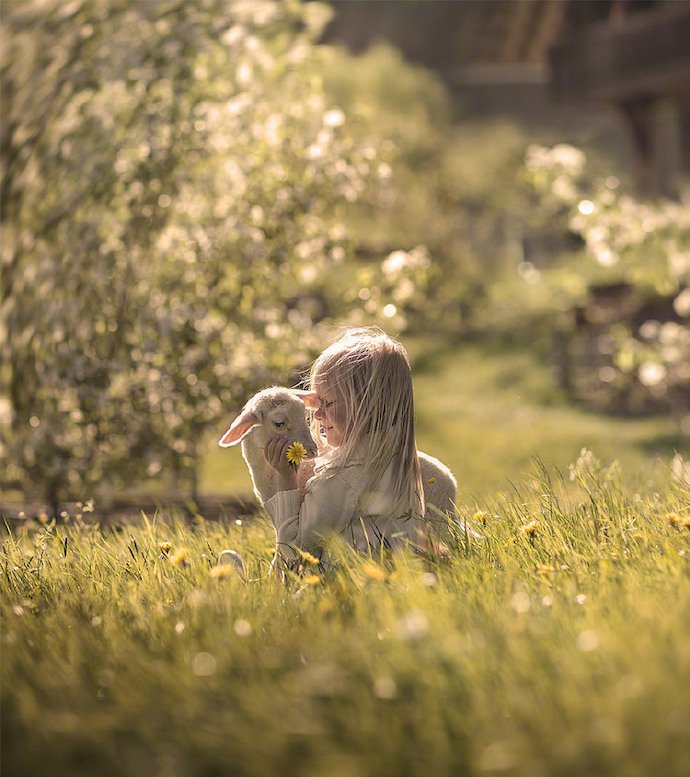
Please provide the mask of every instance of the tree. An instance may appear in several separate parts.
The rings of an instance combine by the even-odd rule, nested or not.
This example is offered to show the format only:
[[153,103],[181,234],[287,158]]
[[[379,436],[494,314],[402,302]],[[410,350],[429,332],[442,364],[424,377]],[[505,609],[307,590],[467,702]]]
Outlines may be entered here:
[[[2,223],[4,237],[2,314],[8,335],[3,355],[5,458],[26,489],[40,485],[55,508],[65,496],[167,470],[194,482],[197,443],[204,430],[256,385],[303,365],[322,336],[316,324],[330,316],[362,318],[345,300],[357,300],[358,274],[339,271],[347,255],[346,234],[338,222],[339,203],[357,198],[374,150],[350,138],[344,112],[326,104],[316,66],[314,39],[326,18],[319,4],[237,0],[75,1],[13,4],[4,10]],[[386,281],[389,291],[405,277],[400,271]],[[387,302],[380,293],[374,316]]]

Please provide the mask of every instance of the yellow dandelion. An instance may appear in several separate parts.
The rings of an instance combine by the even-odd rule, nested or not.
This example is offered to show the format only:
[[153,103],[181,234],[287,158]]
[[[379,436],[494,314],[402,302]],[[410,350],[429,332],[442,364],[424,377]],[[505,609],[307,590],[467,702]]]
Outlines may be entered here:
[[183,547],[178,550],[170,557],[170,561],[173,565],[178,566],[186,565],[188,563],[187,558],[189,552],[188,548]]
[[315,566],[321,563],[319,559],[308,552],[297,548],[299,554],[306,563],[306,564]]
[[222,564],[209,569],[209,577],[216,579],[220,579],[231,576],[236,571],[234,566],[227,564]]
[[373,561],[367,560],[362,565],[361,569],[365,576],[370,579],[376,581],[383,581],[386,577],[385,571],[377,564]]
[[688,528],[690,528],[690,517],[687,517],[683,519],[682,522],[683,527]]
[[486,525],[488,514],[484,511],[477,511],[473,516],[473,520],[474,520],[483,525]]
[[307,449],[300,442],[296,441],[287,447],[286,458],[293,466],[297,467],[307,455]]
[[302,581],[304,585],[315,585],[321,582],[320,576],[314,574],[305,577]]
[[677,514],[673,513],[666,514],[666,521],[669,525],[673,527],[677,527],[681,525],[681,519]]
[[164,542],[160,542],[158,546],[160,551],[164,554],[168,555],[171,549],[171,543],[167,541],[162,541]]
[[539,522],[535,520],[524,525],[520,528],[521,533],[526,536],[530,536],[535,535],[539,527]]
[[434,477],[430,477],[426,482],[428,483],[426,484],[432,485],[436,482],[436,478]]

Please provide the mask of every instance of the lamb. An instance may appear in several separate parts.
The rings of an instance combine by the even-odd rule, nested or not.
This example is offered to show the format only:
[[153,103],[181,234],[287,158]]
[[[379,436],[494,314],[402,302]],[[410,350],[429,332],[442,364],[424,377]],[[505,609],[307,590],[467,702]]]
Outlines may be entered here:
[[[298,487],[302,496],[306,487],[306,483],[313,473],[313,462],[317,449],[305,417],[305,408],[312,404],[313,395],[309,392],[281,387],[272,387],[260,391],[248,401],[239,415],[218,442],[221,447],[229,447],[241,442],[242,453],[251,475],[255,495],[262,505],[276,494],[277,487],[274,469],[268,466],[264,454],[264,447],[271,437],[280,435],[301,443],[307,451],[307,457],[298,468]],[[451,472],[440,460],[418,451],[426,508],[425,516],[429,522],[438,523],[445,515],[456,516],[454,503],[457,491],[457,482]]]
[[[248,467],[252,481],[254,493],[262,505],[277,492],[276,475],[275,470],[267,464],[264,454],[265,445],[271,437],[284,436],[303,445],[307,452],[307,459],[313,459],[317,452],[317,446],[306,423],[304,397],[309,393],[280,387],[270,387],[259,392],[248,400],[241,412],[219,441],[219,445],[225,448],[241,443],[242,454]],[[311,469],[301,465],[298,469],[298,485],[300,493],[304,494],[306,482],[311,475]]]

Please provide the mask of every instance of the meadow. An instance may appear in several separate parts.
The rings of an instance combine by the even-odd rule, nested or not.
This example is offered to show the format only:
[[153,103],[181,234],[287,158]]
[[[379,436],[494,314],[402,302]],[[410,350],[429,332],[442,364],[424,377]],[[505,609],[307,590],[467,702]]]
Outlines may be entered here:
[[[0,771],[10,777],[293,777],[457,777],[483,775],[546,777],[686,777],[690,772],[690,509],[688,420],[669,416],[613,418],[591,413],[556,388],[544,343],[602,282],[631,284],[641,300],[673,302],[679,320],[688,316],[687,223],[679,203],[632,201],[625,185],[630,161],[618,125],[554,105],[559,121],[535,114],[526,122],[472,118],[433,74],[407,64],[396,50],[380,45],[360,58],[319,43],[328,13],[316,3],[208,0],[162,3],[27,0],[3,5],[2,88],[7,94],[7,142],[2,144],[6,299],[0,399],[4,480],[28,516],[39,498],[49,511],[3,528],[0,553]],[[472,532],[457,531],[438,559],[409,552],[369,558],[335,547],[336,567],[326,573],[307,556],[302,570],[281,580],[269,572],[276,537],[264,514],[215,522],[162,508],[131,523],[98,522],[98,513],[52,520],[67,503],[143,494],[247,495],[252,486],[239,449],[220,450],[216,442],[246,397],[265,382],[293,380],[342,323],[367,321],[400,333],[412,357],[419,447],[446,462],[459,478],[458,511]],[[663,397],[672,378],[686,382],[690,342],[681,323],[650,321],[629,331],[624,316],[606,331],[609,380]],[[241,552],[244,570],[216,563],[225,547]],[[457,341],[463,331],[487,342]]]
[[[341,548],[337,568],[326,573],[311,565],[282,582],[269,572],[274,532],[264,517],[248,522],[210,523],[199,517],[191,525],[164,512],[123,528],[72,523],[28,525],[4,538],[2,550],[2,768],[6,775],[162,775],[353,775],[428,777],[472,775],[586,775],[682,777],[690,768],[690,488],[680,472],[660,471],[661,490],[637,492],[624,483],[625,473],[584,453],[561,478],[553,468],[538,466],[508,494],[500,493],[478,505],[460,504],[462,516],[483,538],[458,532],[443,559],[429,559],[407,552],[388,558],[355,556]],[[243,553],[247,572],[216,566],[218,553],[229,546]]]

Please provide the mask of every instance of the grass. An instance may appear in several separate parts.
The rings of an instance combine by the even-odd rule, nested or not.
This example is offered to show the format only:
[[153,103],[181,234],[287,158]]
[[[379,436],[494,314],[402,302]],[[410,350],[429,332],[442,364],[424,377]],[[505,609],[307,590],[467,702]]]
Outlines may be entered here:
[[[282,583],[268,572],[274,533],[264,519],[240,525],[197,521],[192,527],[162,514],[121,531],[84,525],[30,525],[6,537],[2,550],[2,767],[6,775],[177,775],[297,775],[442,777],[446,775],[685,776],[690,768],[689,705],[690,659],[690,489],[667,473],[659,491],[637,492],[622,484],[618,470],[585,457],[573,471],[576,481],[564,484],[550,468],[538,468],[511,494],[498,494],[480,506],[461,502],[462,515],[485,536],[482,541],[456,536],[445,559],[429,560],[406,552],[389,559],[355,557],[342,549],[338,569],[325,575],[312,568]],[[243,552],[248,575],[213,576],[217,554],[227,546]]]
[[[613,418],[594,414],[568,401],[567,397],[556,389],[549,366],[541,362],[535,354],[525,349],[508,350],[485,345],[469,344],[454,348],[416,339],[405,343],[412,355],[418,425],[418,444],[420,448],[446,462],[458,478],[461,501],[483,500],[510,489],[510,482],[520,480],[532,469],[532,458],[537,457],[548,466],[563,469],[576,458],[583,447],[593,450],[606,461],[620,460],[628,478],[650,488],[655,484],[649,478],[658,459],[668,463],[677,449],[688,454],[690,450],[689,440],[680,436],[677,423],[668,417],[635,419]],[[223,451],[216,444],[225,427],[208,440],[201,476],[202,492],[251,492],[251,483],[239,447]]]

